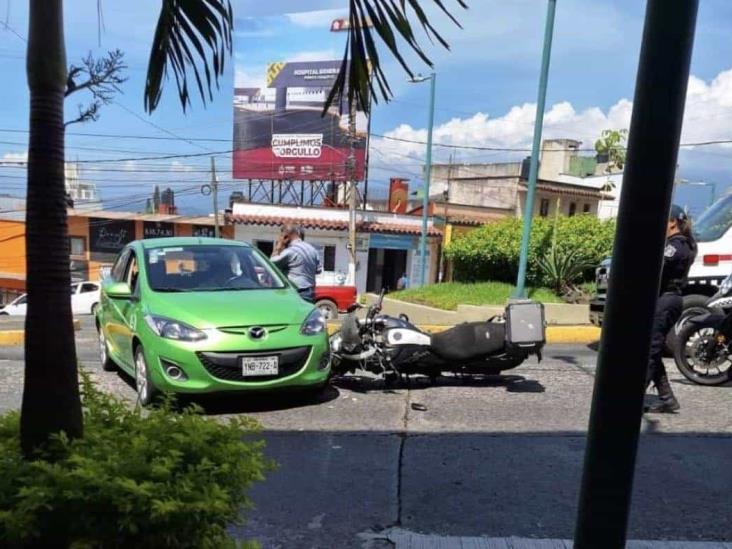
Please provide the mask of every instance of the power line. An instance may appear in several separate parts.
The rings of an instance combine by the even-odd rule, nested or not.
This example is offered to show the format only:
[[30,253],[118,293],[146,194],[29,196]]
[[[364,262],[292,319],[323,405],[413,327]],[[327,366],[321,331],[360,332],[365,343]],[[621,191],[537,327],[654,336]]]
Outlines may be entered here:
[[[103,138],[126,139],[152,140],[165,141],[176,141],[183,140],[191,142],[231,142],[231,139],[217,138],[204,138],[182,137],[169,137],[157,136],[135,135],[112,134],[85,132],[66,132],[66,136],[91,137]],[[20,133],[27,134],[30,130],[0,128],[0,132],[7,133]]]
[[139,120],[171,136],[176,139],[187,143],[198,148],[211,152],[211,149],[198,144],[193,141],[183,137],[179,136],[172,132],[160,126],[138,114],[124,105],[116,101],[112,100],[111,102]]
[[12,27],[9,25],[7,21],[2,21],[4,22],[0,22],[5,30],[10,32],[24,42],[27,43],[27,39],[18,32]]

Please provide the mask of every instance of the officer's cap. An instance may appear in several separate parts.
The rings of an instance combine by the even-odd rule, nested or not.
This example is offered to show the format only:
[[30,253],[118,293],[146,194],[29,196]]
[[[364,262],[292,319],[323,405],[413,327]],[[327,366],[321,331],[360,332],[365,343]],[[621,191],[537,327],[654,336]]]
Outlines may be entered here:
[[673,220],[683,222],[688,220],[688,216],[684,209],[679,206],[674,204],[671,207],[669,215],[669,220],[671,221]]

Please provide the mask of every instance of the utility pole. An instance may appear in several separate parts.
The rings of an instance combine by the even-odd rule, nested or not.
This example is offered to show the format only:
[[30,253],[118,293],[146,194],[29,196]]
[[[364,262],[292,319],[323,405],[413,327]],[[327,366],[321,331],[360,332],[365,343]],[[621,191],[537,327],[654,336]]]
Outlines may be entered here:
[[349,250],[349,259],[347,284],[356,286],[356,232],[357,184],[355,178],[356,165],[355,150],[356,130],[355,107],[349,103],[349,144],[350,142],[349,155],[347,161],[347,196],[349,212],[349,242],[348,246]]
[[575,549],[612,549],[625,547],[645,389],[652,327],[658,295],[664,248],[683,118],[699,0],[676,0],[671,10],[667,0],[648,0],[634,97],[628,144],[603,329],[597,364],[577,516],[574,544]]
[[[348,239],[349,259],[347,283],[356,286],[356,241],[357,231],[356,214],[358,194],[355,174],[356,170],[355,146],[356,134],[356,110],[349,100],[348,110],[349,114],[349,130],[350,149],[346,164],[347,172],[346,195],[349,211],[349,221],[348,225],[349,231]],[[331,32],[344,32],[350,29],[352,20],[358,28],[373,27],[373,22],[368,18],[353,17],[352,13],[350,18],[346,19],[342,18],[333,20],[331,27]],[[363,196],[365,201],[367,187]]]
[[213,208],[215,225],[214,228],[214,234],[215,238],[220,238],[219,229],[219,221],[218,198],[218,183],[216,175],[215,159],[212,155],[211,160],[211,189],[213,200]]
[[544,41],[535,120],[530,170],[524,212],[524,220],[517,281],[514,297],[519,298],[524,298],[526,294],[525,286],[528,257],[528,252],[533,214],[535,194],[537,182],[543,123],[553,32],[556,4],[556,0],[548,0],[548,6],[546,19]]

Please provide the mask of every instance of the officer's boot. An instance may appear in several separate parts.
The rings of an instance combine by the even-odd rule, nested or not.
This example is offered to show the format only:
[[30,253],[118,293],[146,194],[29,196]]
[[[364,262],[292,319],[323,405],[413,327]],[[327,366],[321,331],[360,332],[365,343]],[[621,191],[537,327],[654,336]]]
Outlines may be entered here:
[[645,411],[651,413],[672,413],[677,411],[680,409],[680,405],[673,392],[666,374],[664,373],[655,380],[656,387],[658,391],[658,400],[655,402],[645,407]]

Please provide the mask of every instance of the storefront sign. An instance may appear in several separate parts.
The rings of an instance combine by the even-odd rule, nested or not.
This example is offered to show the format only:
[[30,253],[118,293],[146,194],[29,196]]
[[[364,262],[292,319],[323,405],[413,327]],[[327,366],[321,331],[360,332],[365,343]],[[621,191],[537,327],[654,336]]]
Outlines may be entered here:
[[407,250],[411,250],[415,248],[416,241],[414,237],[410,235],[377,234],[371,234],[370,237],[369,247],[372,248],[388,249]]
[[114,220],[98,218],[89,218],[89,229],[90,241],[89,246],[92,261],[109,262],[113,262],[117,254],[124,246],[135,238],[135,222],[130,220]]
[[174,223],[158,222],[144,222],[143,227],[143,238],[151,238],[174,237]]

